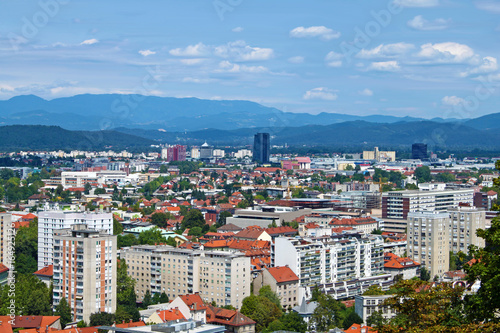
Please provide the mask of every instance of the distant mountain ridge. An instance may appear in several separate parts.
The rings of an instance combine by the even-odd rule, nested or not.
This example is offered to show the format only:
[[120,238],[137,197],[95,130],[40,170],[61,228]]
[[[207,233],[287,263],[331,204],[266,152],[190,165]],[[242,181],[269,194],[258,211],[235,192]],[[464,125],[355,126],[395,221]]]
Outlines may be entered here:
[[[233,100],[206,100],[195,98],[178,98],[134,95],[104,94],[98,95],[85,94],[55,99],[49,101],[33,95],[17,96],[5,101],[0,101],[0,125],[52,125],[71,130],[91,130],[110,129],[122,127],[153,130],[162,129],[173,132],[194,131],[211,128],[228,130],[246,128],[259,128],[292,127],[300,125],[326,125],[359,120],[380,123],[412,122],[426,120],[419,118],[378,115],[362,116],[325,112],[318,115],[284,112],[275,108],[264,106],[254,102]],[[453,122],[459,120],[435,118],[436,122]]]

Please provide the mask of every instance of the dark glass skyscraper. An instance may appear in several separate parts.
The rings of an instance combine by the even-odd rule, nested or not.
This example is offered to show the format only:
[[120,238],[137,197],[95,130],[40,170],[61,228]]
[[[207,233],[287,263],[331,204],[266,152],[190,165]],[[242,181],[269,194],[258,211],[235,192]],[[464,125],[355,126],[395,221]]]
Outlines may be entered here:
[[425,159],[428,157],[427,152],[427,144],[421,143],[416,143],[412,145],[412,159]]
[[269,133],[257,133],[254,137],[253,160],[260,163],[269,163],[270,151],[270,137]]

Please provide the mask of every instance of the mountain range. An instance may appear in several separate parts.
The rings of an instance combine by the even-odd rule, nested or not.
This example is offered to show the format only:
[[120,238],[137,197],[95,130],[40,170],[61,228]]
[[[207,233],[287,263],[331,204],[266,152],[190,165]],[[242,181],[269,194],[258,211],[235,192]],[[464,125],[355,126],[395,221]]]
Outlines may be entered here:
[[436,118],[429,120],[419,118],[386,116],[382,115],[362,116],[328,113],[314,115],[303,113],[289,113],[248,101],[221,101],[192,98],[174,98],[132,95],[93,95],[85,94],[48,101],[33,95],[19,96],[0,102],[0,133],[0,149],[92,149],[143,147],[156,143],[201,144],[206,141],[213,145],[232,145],[243,146],[252,144],[253,135],[258,132],[270,132],[272,137],[272,144],[302,146],[366,147],[371,149],[375,146],[406,147],[416,142],[424,142],[431,146],[455,148],[497,148],[500,141],[500,112],[473,119],[448,119]]

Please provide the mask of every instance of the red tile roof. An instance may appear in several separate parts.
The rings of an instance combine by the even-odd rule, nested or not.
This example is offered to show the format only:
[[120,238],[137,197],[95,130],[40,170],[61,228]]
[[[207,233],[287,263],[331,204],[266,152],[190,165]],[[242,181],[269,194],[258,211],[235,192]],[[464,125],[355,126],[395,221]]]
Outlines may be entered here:
[[240,326],[255,325],[255,321],[245,316],[239,312],[235,310],[231,310],[215,307],[211,305],[207,305],[207,312],[206,316],[207,320],[207,323],[220,324],[227,326],[238,327]]
[[163,322],[166,322],[174,320],[182,319],[186,319],[178,309],[179,308],[175,308],[175,309],[166,310],[158,311],[157,312],[158,315]]
[[266,232],[270,235],[275,235],[293,233],[297,233],[297,230],[289,226],[279,226],[281,227],[269,228],[265,229]]
[[191,310],[195,310],[194,309],[196,303],[196,309],[198,310],[205,309],[206,307],[199,294],[195,293],[196,294],[178,295]]
[[39,270],[33,273],[35,275],[51,277],[53,276],[53,265],[48,265],[50,266],[46,266]]
[[268,271],[274,278],[277,282],[278,283],[297,281],[300,279],[297,276],[289,267],[285,266],[280,266],[282,267],[272,267],[268,269]]
[[350,333],[376,333],[379,331],[377,331],[373,328],[369,326],[361,326],[360,324],[356,324],[356,323],[352,325],[346,330],[343,332]]
[[0,274],[5,272],[9,270],[9,268],[3,264],[1,262],[0,265]]
[[126,322],[118,324],[117,324],[114,326],[120,328],[124,328],[137,327],[146,326],[144,322],[143,321],[139,321],[137,322]]

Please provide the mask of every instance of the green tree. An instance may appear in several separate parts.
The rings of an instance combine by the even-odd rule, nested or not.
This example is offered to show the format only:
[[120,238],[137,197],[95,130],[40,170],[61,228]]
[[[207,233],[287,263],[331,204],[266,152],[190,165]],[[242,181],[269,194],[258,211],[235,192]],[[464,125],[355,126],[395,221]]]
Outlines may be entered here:
[[149,305],[153,304],[152,298],[149,289],[147,289],[142,301],[142,307],[143,309],[147,309]]
[[285,314],[284,314],[280,320],[283,324],[284,326],[284,330],[291,332],[299,332],[303,333],[307,331],[307,324],[304,320],[298,313],[294,311],[291,311]]
[[115,315],[111,313],[103,312],[99,312],[97,313],[92,313],[90,316],[90,321],[89,325],[92,326],[112,326],[115,321]]
[[167,226],[167,222],[171,217],[172,216],[168,213],[158,212],[160,213],[156,213],[152,214],[151,219],[151,223],[161,228],[165,228]]
[[382,311],[374,311],[367,319],[367,325],[373,327],[378,328],[382,326],[387,324],[387,320],[383,317]]
[[414,174],[417,179],[419,183],[428,182],[429,182],[433,179],[432,178],[430,171],[430,168],[427,166],[423,166],[415,169]]
[[62,298],[58,305],[55,308],[55,315],[60,316],[60,320],[61,326],[63,329],[66,325],[66,324],[72,321],[71,309],[66,299],[67,298]]
[[228,211],[221,211],[218,218],[217,225],[218,227],[222,226],[226,224],[226,221],[227,217],[232,217],[232,214]]
[[113,235],[120,235],[122,233],[124,229],[120,222],[117,219],[115,215],[113,215]]
[[265,297],[269,299],[272,302],[280,309],[282,309],[279,297],[278,296],[275,292],[272,291],[269,285],[266,285],[259,289],[259,296]]
[[421,268],[420,275],[420,279],[423,281],[429,281],[431,277],[430,275],[430,271],[425,268],[425,266],[422,266]]
[[192,209],[188,211],[186,216],[184,217],[182,222],[182,226],[184,229],[189,228],[198,227],[202,228],[206,223],[204,219],[203,215],[200,210],[196,209]]
[[167,239],[162,235],[162,231],[156,227],[149,229],[141,232],[140,231],[138,241],[139,239],[139,244],[144,245],[153,245],[157,244],[166,243]]
[[139,241],[137,237],[136,237],[132,234],[126,234],[124,235],[118,235],[117,238],[117,247],[120,248],[125,247],[129,247],[135,245],[139,245]]
[[20,227],[16,235],[15,242],[15,267],[18,274],[31,274],[38,270],[37,266],[38,250],[38,221],[36,217],[29,225],[28,227]]
[[361,324],[363,323],[363,319],[354,311],[352,309],[344,320],[343,325],[344,330],[346,330],[350,327],[355,323],[357,324]]
[[338,327],[343,327],[344,318],[343,314],[346,308],[340,301],[335,300],[332,296],[324,294],[320,294],[318,297],[318,305],[314,311],[311,320],[316,325],[316,330],[321,331],[326,331],[333,328]]
[[124,259],[121,259],[118,265],[117,272],[117,303],[116,320],[120,322],[124,320],[128,322],[131,318],[133,321],[137,321],[141,318],[137,307],[135,289],[134,291],[135,284],[135,280],[127,274],[127,265]]
[[15,304],[15,314],[27,316],[27,315],[44,316],[53,314],[51,298],[52,298],[52,292],[47,285],[32,274],[18,274],[15,285],[15,293],[12,293],[9,286],[7,285],[1,290],[0,305],[0,315],[9,315],[10,311],[8,307],[12,300]]
[[260,332],[269,325],[269,324],[278,319],[283,315],[281,311],[276,304],[271,301],[266,297],[254,295],[250,295],[243,300],[242,306],[240,312],[250,318],[256,322],[256,331]]
[[387,294],[379,287],[381,286],[376,285],[372,285],[362,294],[365,296],[372,296],[383,295]]

